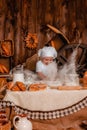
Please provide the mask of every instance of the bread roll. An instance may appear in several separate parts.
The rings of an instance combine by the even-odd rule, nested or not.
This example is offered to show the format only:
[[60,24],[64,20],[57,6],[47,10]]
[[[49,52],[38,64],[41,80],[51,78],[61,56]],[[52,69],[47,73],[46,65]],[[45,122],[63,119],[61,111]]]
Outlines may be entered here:
[[25,87],[24,83],[17,81],[16,84],[21,91],[25,91],[26,89],[26,85]]
[[2,64],[0,64],[0,72],[3,73],[8,73],[9,72],[7,68]]
[[32,91],[37,91],[46,89],[47,85],[45,84],[39,83],[37,84],[32,84],[29,86],[29,90]]
[[9,43],[2,43],[1,45],[2,53],[3,55],[10,56],[11,54],[11,44]]
[[8,82],[7,85],[7,89],[11,90],[13,88],[14,84],[13,82]]
[[2,64],[2,68],[6,74],[7,73],[9,72],[7,68],[3,65]]
[[11,90],[14,91],[20,91],[20,88],[16,85],[15,84]]
[[2,67],[2,64],[0,64],[0,73],[4,73],[4,71]]

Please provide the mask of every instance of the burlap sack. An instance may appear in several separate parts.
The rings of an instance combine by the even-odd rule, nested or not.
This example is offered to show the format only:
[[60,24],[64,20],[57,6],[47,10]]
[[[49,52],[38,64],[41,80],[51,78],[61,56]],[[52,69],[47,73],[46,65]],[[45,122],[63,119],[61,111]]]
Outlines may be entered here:
[[36,63],[38,60],[38,56],[39,55],[35,54],[34,55],[26,60],[25,64],[25,68],[31,70],[31,71],[35,71],[36,69]]

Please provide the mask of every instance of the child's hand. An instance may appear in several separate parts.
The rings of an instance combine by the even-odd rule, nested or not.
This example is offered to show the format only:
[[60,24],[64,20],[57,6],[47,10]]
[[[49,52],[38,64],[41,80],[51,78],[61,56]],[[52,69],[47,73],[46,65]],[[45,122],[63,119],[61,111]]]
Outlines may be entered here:
[[46,80],[47,77],[41,72],[37,72],[38,77],[42,80]]

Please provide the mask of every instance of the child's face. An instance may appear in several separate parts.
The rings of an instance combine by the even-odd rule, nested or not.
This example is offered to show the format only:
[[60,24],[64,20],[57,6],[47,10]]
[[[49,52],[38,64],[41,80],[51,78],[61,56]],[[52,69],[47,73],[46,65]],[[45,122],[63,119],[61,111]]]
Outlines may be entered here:
[[43,63],[47,65],[53,62],[53,57],[43,57],[42,60]]

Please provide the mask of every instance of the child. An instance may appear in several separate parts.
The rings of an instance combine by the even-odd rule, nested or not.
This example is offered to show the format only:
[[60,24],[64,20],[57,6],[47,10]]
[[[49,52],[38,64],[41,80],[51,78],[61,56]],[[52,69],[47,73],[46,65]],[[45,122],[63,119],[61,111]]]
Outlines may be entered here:
[[53,60],[57,57],[57,53],[55,49],[55,48],[50,46],[49,48],[49,46],[47,47],[48,46],[44,47],[38,51],[38,55],[40,59],[36,64],[36,70],[38,77],[42,80],[55,80],[55,79],[57,75],[57,65],[55,61]]

